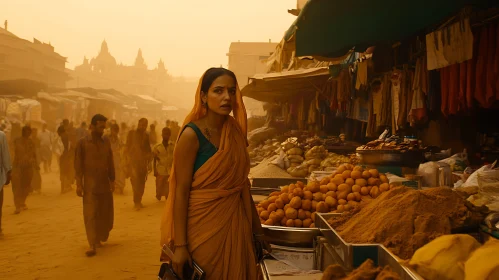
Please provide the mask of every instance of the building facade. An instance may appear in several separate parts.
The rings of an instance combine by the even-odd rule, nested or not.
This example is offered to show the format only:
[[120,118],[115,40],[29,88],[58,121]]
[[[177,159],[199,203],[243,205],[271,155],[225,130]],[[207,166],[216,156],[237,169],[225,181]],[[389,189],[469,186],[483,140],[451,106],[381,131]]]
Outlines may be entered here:
[[85,57],[82,64],[75,67],[74,71],[71,72],[72,79],[68,84],[68,88],[90,87],[94,88],[107,89],[112,88],[130,94],[135,94],[148,95],[159,98],[165,93],[167,81],[171,78],[166,70],[164,62],[160,60],[155,68],[150,70],[144,60],[141,50],[139,48],[134,65],[130,66],[117,63],[116,59],[114,58],[109,49],[106,41],[103,41],[98,55],[90,60]]
[[[248,79],[256,74],[266,73],[267,67],[266,63],[271,54],[276,50],[277,43],[267,42],[235,42],[231,43],[228,54],[228,68],[235,73],[238,80],[239,85],[241,89],[248,83]],[[265,114],[263,107],[261,102],[245,97],[244,100],[249,117],[257,115],[257,116],[261,116]]]
[[45,43],[33,38],[33,42],[20,38],[7,30],[7,21],[4,28],[0,28],[0,80],[13,80],[26,79],[44,83],[49,87],[64,88],[69,78],[65,70],[66,58],[55,52],[54,47],[49,43]]

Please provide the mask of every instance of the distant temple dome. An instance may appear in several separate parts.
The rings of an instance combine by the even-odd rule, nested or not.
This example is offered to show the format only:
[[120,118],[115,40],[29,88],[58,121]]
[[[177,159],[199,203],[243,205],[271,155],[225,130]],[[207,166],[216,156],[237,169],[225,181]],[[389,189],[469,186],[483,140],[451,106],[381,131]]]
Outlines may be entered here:
[[90,62],[91,67],[95,71],[102,72],[106,72],[113,68],[117,66],[116,60],[110,53],[108,47],[107,42],[104,40],[101,45],[101,49],[97,57],[93,58]]

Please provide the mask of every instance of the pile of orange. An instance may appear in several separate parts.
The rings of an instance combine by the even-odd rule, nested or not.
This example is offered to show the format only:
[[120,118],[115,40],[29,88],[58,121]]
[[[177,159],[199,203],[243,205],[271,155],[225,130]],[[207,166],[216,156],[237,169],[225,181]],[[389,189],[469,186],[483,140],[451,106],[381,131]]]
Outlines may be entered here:
[[381,174],[375,169],[364,170],[362,167],[349,164],[345,164],[340,166],[332,176],[322,179],[319,183],[318,181],[310,182],[305,186],[301,181],[281,188],[281,191],[271,193],[269,197],[257,205],[257,210],[262,224],[278,226],[314,228],[315,213],[341,213],[352,210],[364,197],[377,198],[381,193],[389,190],[388,178],[383,174]]

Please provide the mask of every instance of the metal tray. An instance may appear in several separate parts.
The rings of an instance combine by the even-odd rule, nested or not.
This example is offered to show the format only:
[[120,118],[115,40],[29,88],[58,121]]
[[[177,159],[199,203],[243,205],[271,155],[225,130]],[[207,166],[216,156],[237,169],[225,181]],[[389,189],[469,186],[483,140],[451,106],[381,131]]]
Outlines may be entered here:
[[305,178],[293,178],[295,177],[287,178],[259,178],[255,177],[251,179],[253,189],[254,188],[272,188],[279,189],[279,187],[296,183],[298,181],[300,181],[307,185],[307,179]]
[[294,228],[288,227],[272,226],[262,225],[265,234],[270,240],[268,241],[272,244],[276,245],[293,247],[308,248],[312,248],[314,240],[317,236],[321,235],[321,231],[317,228]]
[[423,151],[410,151],[402,152],[395,150],[357,150],[356,152],[359,157],[362,164],[379,165],[392,165],[417,168],[421,162],[423,162],[425,158],[424,157]]
[[267,188],[251,187],[250,190],[250,192],[252,195],[256,195],[269,196],[272,192],[281,191],[281,189],[277,187],[275,188]]
[[329,224],[327,220],[334,216],[342,215],[340,214],[316,214],[316,224],[319,228],[321,232],[333,249],[334,258],[338,263],[348,271],[351,271],[362,264],[366,259],[372,259],[376,265],[383,267],[387,265],[394,271],[400,275],[402,280],[422,280],[423,278],[410,269],[400,264],[401,259],[394,255],[385,247],[381,244],[354,244],[345,242],[341,237]]

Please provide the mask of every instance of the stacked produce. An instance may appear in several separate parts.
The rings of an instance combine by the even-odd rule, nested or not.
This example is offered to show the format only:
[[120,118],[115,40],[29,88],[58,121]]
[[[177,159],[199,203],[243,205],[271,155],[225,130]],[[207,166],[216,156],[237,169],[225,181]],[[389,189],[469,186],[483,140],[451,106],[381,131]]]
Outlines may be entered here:
[[412,268],[422,277],[427,280],[460,280],[499,279],[499,260],[496,253],[499,252],[499,241],[495,240],[491,240],[483,246],[472,236],[465,234],[456,234],[454,235],[445,235],[439,237],[417,250],[411,260],[406,262],[406,265]]
[[266,158],[268,158],[274,156],[280,145],[280,143],[275,139],[271,139],[273,140],[268,140],[264,142],[264,144],[255,147],[253,146],[250,147],[248,152],[249,152],[250,159],[254,164],[258,164]]
[[486,214],[480,209],[475,208],[456,192],[446,186],[419,191],[405,187],[394,187],[369,203],[361,204],[353,210],[337,218],[333,218],[328,221],[335,230],[343,237],[346,242],[357,244],[366,243],[381,243],[396,255],[403,259],[410,259],[416,250],[437,237],[446,234],[450,234],[452,229],[456,229],[468,226],[478,226]]
[[349,157],[349,156],[340,155],[333,153],[329,153],[326,158],[322,161],[320,166],[321,170],[328,171],[333,171],[339,166],[343,164],[350,163],[354,165],[356,165],[352,162],[353,158],[357,158],[354,155]]
[[286,171],[275,165],[270,162],[272,162],[272,158],[268,158],[263,160],[259,163],[259,164],[252,168],[251,168],[249,176],[253,178],[291,178],[292,176],[286,172]]
[[315,212],[324,213],[341,213],[349,211],[355,208],[364,197],[375,198],[390,189],[387,178],[384,174],[380,174],[377,169],[364,170],[360,167],[355,167],[350,164],[345,164],[340,166],[333,176],[324,178],[321,182],[309,182],[306,186],[300,182],[288,186],[282,187],[281,191],[272,193],[268,198],[257,205],[257,210],[262,224],[293,227],[315,227],[314,223],[315,219]]
[[378,150],[397,151],[402,152],[423,150],[423,148],[420,141],[404,141],[397,136],[393,136],[385,139],[380,139],[374,140],[368,143],[357,148],[358,151],[371,150]]
[[[332,153],[328,153],[323,143],[327,142],[330,143],[331,139],[324,140],[318,137],[304,138],[290,137],[282,143],[278,143],[277,139],[268,140],[259,146],[251,145],[249,149],[249,153],[252,167],[256,166],[265,159],[273,158],[271,161],[282,169],[286,170],[291,176],[305,178],[314,171],[329,171],[343,163],[357,163],[358,159],[354,154],[349,157]],[[276,160],[276,154],[278,158]]]
[[371,259],[367,259],[364,263],[347,275],[344,269],[340,265],[336,264],[331,265],[326,268],[321,279],[322,280],[397,280],[401,277],[388,266],[383,267],[385,268],[376,267]]

